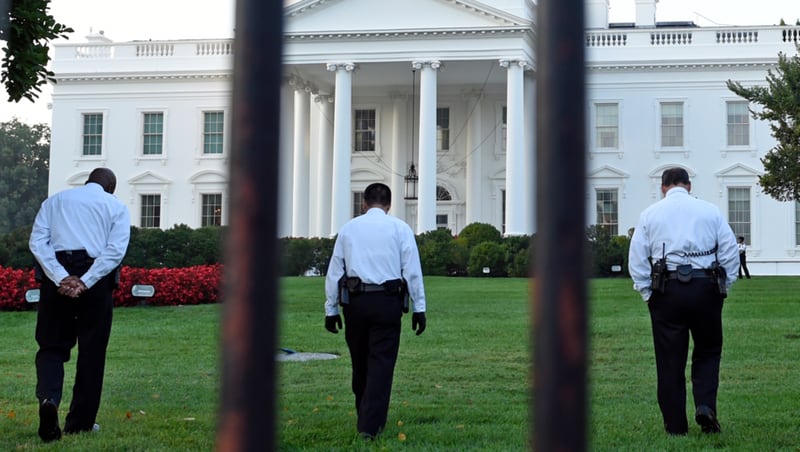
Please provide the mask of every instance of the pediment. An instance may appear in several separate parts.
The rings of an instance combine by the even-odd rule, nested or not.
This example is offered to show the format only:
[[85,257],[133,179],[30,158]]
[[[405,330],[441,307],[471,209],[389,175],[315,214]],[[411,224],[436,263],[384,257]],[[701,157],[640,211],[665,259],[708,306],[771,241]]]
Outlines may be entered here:
[[292,34],[319,33],[328,31],[357,33],[370,31],[409,30],[472,29],[529,26],[529,21],[514,15],[473,0],[409,0],[397,1],[355,0],[302,0],[285,8],[285,34]]
[[141,185],[156,184],[161,185],[166,184],[170,184],[171,180],[150,171],[146,171],[138,175],[128,179],[129,184],[134,185]]
[[763,174],[759,171],[746,165],[739,163],[737,163],[719,171],[714,174],[718,177],[757,177]]
[[628,178],[629,174],[619,169],[612,166],[604,165],[590,172],[588,175],[589,178],[598,179],[615,179]]
[[658,167],[649,173],[649,177],[652,179],[656,179],[661,180],[662,174],[666,169],[671,168],[678,167],[682,168],[686,170],[691,180],[696,176],[696,173],[690,168],[683,165],[671,163],[669,164],[665,164]]
[[68,177],[66,181],[68,185],[73,186],[77,186],[84,185],[89,177],[90,171],[81,171],[76,173],[69,177]]
[[364,169],[353,170],[351,177],[351,182],[380,182],[384,180],[384,176],[370,170]]
[[189,178],[189,182],[193,184],[223,184],[227,183],[227,178],[225,173],[221,171],[211,170],[203,170],[205,171],[200,171],[194,174]]

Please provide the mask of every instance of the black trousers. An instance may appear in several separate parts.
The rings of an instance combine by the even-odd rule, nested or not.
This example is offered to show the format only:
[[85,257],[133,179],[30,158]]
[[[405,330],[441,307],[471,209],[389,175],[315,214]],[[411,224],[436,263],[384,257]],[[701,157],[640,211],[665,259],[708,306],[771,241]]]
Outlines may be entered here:
[[722,313],[723,299],[717,292],[714,279],[709,278],[696,278],[686,284],[672,279],[666,285],[665,293],[653,293],[649,302],[657,370],[657,397],[667,432],[675,434],[685,434],[688,430],[686,407],[687,398],[685,376],[690,334],[694,344],[691,363],[692,392],[695,406],[705,405],[716,411],[719,372],[723,340],[722,325]]
[[352,390],[355,396],[355,404],[358,417],[357,426],[360,433],[376,435],[382,431],[386,423],[393,380],[393,374],[398,354],[401,329],[402,307],[402,299],[395,295],[388,295],[383,292],[372,292],[350,297],[350,302],[344,306],[345,336],[351,356],[352,368]]
[[750,277],[749,269],[747,267],[746,257],[746,253],[740,253],[739,256],[740,264],[738,276],[741,280],[742,276],[742,275],[743,270],[748,280]]
[[[107,346],[111,330],[113,307],[112,294],[114,286],[113,271],[76,299],[59,295],[55,284],[45,277],[41,285],[35,336],[39,347],[35,360],[37,373],[36,395],[39,400],[50,399],[59,406],[62,398],[64,378],[64,363],[69,361],[72,348],[78,343],[78,353],[72,399],[64,426],[64,432],[90,431],[95,422],[101,399]],[[71,275],[82,275],[91,266],[92,260],[84,256],[59,256],[59,260]]]

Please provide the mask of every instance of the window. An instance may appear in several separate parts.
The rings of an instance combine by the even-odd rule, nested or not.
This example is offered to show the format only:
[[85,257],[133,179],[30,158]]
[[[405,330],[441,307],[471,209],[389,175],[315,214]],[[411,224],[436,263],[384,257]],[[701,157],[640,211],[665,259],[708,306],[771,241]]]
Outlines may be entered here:
[[750,188],[745,187],[743,188],[728,188],[728,215],[729,223],[736,237],[743,236],[745,239],[745,243],[751,243]]
[[352,209],[353,207],[352,213],[354,218],[363,214],[363,192],[353,192],[353,204]]
[[224,113],[221,111],[215,111],[211,112],[203,112],[203,154],[223,154],[224,124]]
[[661,104],[661,147],[680,147],[684,146],[683,107],[683,102],[665,102]]
[[202,202],[201,225],[202,227],[209,226],[221,226],[222,210],[222,193],[215,193],[213,194],[202,194]]
[[452,196],[449,191],[445,188],[437,185],[436,190],[437,201],[450,201],[452,200]]
[[437,132],[437,151],[448,151],[449,149],[449,108],[437,108],[436,112]]
[[619,108],[617,103],[604,103],[602,104],[596,104],[595,132],[595,144],[597,148],[606,149],[617,149],[619,145]]
[[503,106],[501,116],[501,152],[506,152],[507,146],[507,107]]
[[448,215],[446,214],[437,214],[436,217],[436,228],[439,229],[448,229]]
[[501,231],[504,235],[506,231],[506,190],[502,188],[501,193]]
[[357,152],[366,152],[370,151],[374,152],[376,149],[376,109],[356,109],[354,113],[355,114],[354,125],[354,150]]
[[103,128],[103,115],[98,113],[83,114],[83,135],[82,156],[98,156],[102,154]]
[[727,146],[747,146],[750,144],[749,135],[750,130],[749,121],[749,115],[748,102],[737,101],[733,102],[727,102],[726,106],[727,112]]
[[618,235],[618,189],[596,189],[596,225],[604,228],[612,235]]
[[795,201],[795,245],[800,247],[800,201]]
[[146,195],[141,195],[141,206],[140,227],[145,228],[156,228],[160,227],[161,203],[161,195],[155,194],[150,194]]
[[143,146],[142,151],[143,155],[161,155],[163,152],[163,113],[144,113],[143,132]]

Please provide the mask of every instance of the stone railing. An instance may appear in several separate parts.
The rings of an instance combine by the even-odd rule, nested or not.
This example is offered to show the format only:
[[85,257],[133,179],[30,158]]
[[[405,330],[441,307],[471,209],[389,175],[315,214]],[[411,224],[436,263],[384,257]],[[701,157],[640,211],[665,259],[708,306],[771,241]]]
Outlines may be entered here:
[[71,44],[56,45],[56,59],[64,60],[75,59],[100,59],[123,58],[162,58],[196,56],[228,56],[233,55],[233,40],[225,40],[183,41],[157,41],[114,43],[83,43],[75,45]]
[[775,45],[789,43],[800,44],[800,26],[767,26],[763,27],[715,27],[667,28],[663,29],[643,28],[599,30],[591,30],[586,33],[585,43],[587,48],[630,47],[680,47],[704,45],[722,45],[729,46],[759,44]]

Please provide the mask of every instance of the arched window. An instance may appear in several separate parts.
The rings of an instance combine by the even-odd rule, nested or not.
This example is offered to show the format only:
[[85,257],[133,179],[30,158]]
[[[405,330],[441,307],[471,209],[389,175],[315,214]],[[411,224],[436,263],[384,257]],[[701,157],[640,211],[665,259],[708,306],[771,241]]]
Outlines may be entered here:
[[449,191],[445,188],[437,185],[436,190],[437,188],[437,201],[451,201],[452,197]]

